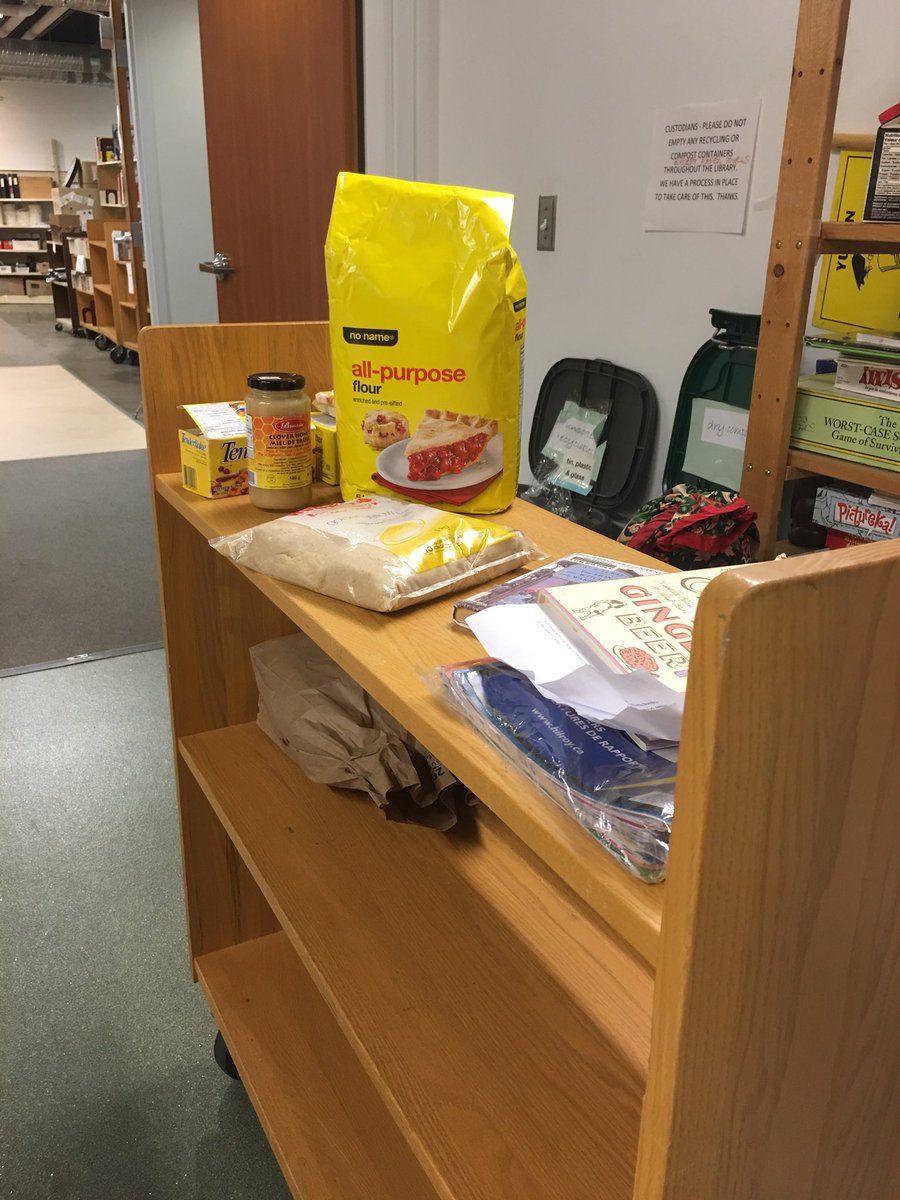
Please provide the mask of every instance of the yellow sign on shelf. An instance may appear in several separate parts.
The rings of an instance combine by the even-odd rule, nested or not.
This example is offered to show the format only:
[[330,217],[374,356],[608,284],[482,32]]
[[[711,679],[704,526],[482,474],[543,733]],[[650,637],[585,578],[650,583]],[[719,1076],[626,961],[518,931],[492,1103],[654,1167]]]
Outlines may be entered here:
[[[812,322],[818,327],[851,334],[859,330],[900,330],[900,255],[860,252],[822,256]],[[830,219],[837,222],[861,222],[871,164],[871,152],[844,150],[840,155]]]

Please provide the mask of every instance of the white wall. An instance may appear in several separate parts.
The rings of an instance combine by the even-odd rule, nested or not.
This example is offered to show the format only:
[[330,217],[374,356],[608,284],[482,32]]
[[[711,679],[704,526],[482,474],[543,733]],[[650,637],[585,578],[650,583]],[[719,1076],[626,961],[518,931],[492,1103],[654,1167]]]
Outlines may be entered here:
[[136,133],[143,224],[152,320],[154,324],[218,322],[215,276],[199,273],[197,262],[212,258],[213,247],[199,35],[196,0],[127,0],[126,9],[133,117]]
[[[682,376],[692,354],[710,334],[709,307],[759,312],[791,68],[797,0],[742,0],[623,3],[619,0],[566,0],[550,7],[535,0],[439,0],[438,119],[434,132],[440,181],[513,191],[518,199],[512,234],[529,282],[525,427],[527,431],[541,378],[554,361],[568,355],[606,358],[645,373],[658,393],[661,413],[656,483],[661,472]],[[650,136],[655,108],[760,95],[763,101],[746,232],[743,236],[641,232]],[[900,58],[900,29],[894,0],[856,0],[849,34],[838,129],[874,132],[878,112],[898,99],[895,65]],[[559,194],[556,252],[535,250],[537,197],[542,192]]]
[[92,160],[96,158],[95,138],[102,135],[109,136],[116,118],[115,92],[112,87],[17,81],[0,81],[0,168],[49,171],[54,169],[52,140],[56,140],[60,168],[64,170],[75,156]]

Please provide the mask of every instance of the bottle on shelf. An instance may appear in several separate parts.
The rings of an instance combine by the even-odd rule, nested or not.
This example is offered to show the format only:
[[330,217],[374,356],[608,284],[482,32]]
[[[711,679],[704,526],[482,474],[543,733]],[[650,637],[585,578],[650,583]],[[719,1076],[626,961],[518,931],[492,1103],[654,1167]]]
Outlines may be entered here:
[[304,389],[304,375],[280,372],[265,372],[249,375],[246,402],[247,460],[250,501],[258,508],[270,511],[292,511],[311,505],[312,457],[310,437],[310,399]]

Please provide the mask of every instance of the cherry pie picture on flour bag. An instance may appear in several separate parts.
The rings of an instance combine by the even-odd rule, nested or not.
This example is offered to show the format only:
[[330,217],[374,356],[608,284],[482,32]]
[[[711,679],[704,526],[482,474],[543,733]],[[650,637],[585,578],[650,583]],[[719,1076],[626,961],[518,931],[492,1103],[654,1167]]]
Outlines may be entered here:
[[502,512],[515,498],[518,474],[520,405],[525,325],[526,286],[519,262],[508,241],[513,196],[345,173],[338,178],[325,252],[342,492],[345,501],[372,494],[392,495],[469,513]]

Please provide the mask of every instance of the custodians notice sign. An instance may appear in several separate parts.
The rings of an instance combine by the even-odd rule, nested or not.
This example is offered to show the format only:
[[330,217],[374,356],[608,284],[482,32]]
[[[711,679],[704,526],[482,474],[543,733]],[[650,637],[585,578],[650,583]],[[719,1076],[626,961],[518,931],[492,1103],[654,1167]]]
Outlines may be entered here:
[[647,231],[681,231],[743,233],[761,101],[757,98],[692,105],[656,112],[651,149],[649,182],[643,227]]

